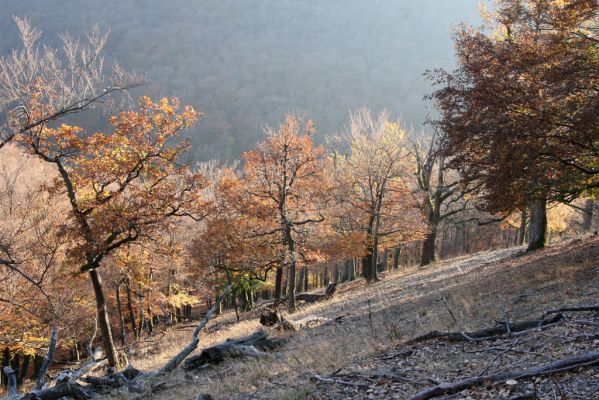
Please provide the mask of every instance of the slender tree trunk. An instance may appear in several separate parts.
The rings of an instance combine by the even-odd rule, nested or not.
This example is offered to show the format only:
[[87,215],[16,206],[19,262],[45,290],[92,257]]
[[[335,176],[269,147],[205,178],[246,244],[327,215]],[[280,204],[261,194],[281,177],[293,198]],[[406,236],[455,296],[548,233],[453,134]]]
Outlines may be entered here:
[[106,300],[104,294],[102,280],[95,268],[89,272],[95,294],[99,325],[102,336],[104,351],[108,360],[109,367],[118,367],[118,361],[117,354],[113,339],[107,308]]
[[397,270],[399,267],[399,260],[401,253],[401,247],[399,246],[394,249],[393,258],[393,270]]
[[529,235],[529,244],[527,250],[530,251],[543,248],[546,243],[547,224],[546,205],[546,199],[542,197],[538,197],[531,205],[530,210],[531,218],[530,216]]
[[305,270],[304,279],[304,289],[305,291],[309,291],[309,270],[306,266],[304,269]]
[[593,214],[594,202],[592,199],[586,199],[585,204],[584,211],[582,228],[583,232],[587,233],[591,231],[592,225]]
[[153,278],[153,270],[154,269],[150,268],[148,289],[146,296],[146,302],[148,318],[147,326],[148,330],[148,334],[152,336],[154,328],[153,314],[151,308],[151,298]]
[[518,232],[518,243],[521,247],[524,244],[525,240],[526,233],[527,217],[527,210],[524,206],[521,211],[520,226]]
[[[143,298],[141,294],[142,293],[137,293],[138,308],[139,322],[138,328],[138,332],[137,337],[141,337],[143,330],[144,326],[146,323],[145,316],[143,310]],[[138,289],[141,290],[141,288]]]
[[117,283],[116,288],[116,295],[115,293],[117,304],[117,309],[120,327],[119,326],[121,343],[124,347],[126,344],[126,337],[125,324],[120,296],[120,283]]
[[297,291],[300,293],[305,291],[304,288],[304,280],[305,268],[301,268],[298,275]]
[[274,295],[275,301],[275,305],[279,304],[282,298],[282,287],[283,271],[283,267],[280,266],[276,268],[275,285],[275,291]]
[[[232,296],[233,303],[237,322],[241,321],[240,320],[238,305],[235,291],[231,290],[230,292]],[[233,287],[233,282],[231,274],[228,268],[225,268],[226,273],[228,282],[228,284],[232,289]]]
[[295,300],[296,292],[295,284],[296,280],[296,261],[295,246],[295,242],[292,237],[290,226],[286,232],[286,238],[290,260],[289,267],[288,290],[288,311],[292,312],[296,310],[296,298]]
[[133,333],[136,339],[138,338],[137,331],[136,321],[134,312],[133,308],[131,292],[131,285],[129,277],[127,277],[125,281],[127,298],[127,305],[129,316],[131,326],[131,330]]

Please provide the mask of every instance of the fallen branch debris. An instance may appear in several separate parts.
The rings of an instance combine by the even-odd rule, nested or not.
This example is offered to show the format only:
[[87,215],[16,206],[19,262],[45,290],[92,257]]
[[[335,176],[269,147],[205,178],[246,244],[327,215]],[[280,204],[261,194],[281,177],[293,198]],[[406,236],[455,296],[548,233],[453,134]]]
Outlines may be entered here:
[[511,379],[524,379],[538,376],[554,374],[573,370],[579,368],[599,364],[599,351],[571,357],[556,361],[542,366],[520,371],[510,371],[493,374],[466,378],[456,382],[451,383],[443,382],[438,385],[424,390],[411,397],[410,400],[428,400],[443,395],[456,393],[471,387],[482,385],[488,382],[496,382],[505,381]]

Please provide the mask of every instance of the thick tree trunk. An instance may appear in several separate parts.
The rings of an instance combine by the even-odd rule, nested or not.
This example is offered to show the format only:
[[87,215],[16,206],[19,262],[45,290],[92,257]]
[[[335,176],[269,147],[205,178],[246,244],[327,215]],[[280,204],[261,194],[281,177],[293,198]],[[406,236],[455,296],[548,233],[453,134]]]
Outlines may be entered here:
[[586,199],[585,203],[583,219],[582,230],[586,233],[591,231],[592,225],[593,214],[594,202],[592,199]]
[[525,240],[526,233],[527,219],[527,209],[523,207],[521,211],[520,225],[518,233],[518,243],[521,247],[524,244]]
[[534,201],[531,205],[530,210],[531,218],[530,216],[529,235],[529,242],[527,250],[530,251],[543,248],[546,243],[547,224],[546,205],[546,199],[541,197],[534,200]]
[[110,367],[118,367],[118,361],[116,350],[113,339],[107,308],[106,300],[104,295],[102,281],[96,269],[91,269],[89,273],[94,290],[98,315],[98,319],[101,332],[104,350]]
[[274,296],[275,300],[275,304],[279,304],[281,300],[282,296],[282,288],[283,268],[281,267],[277,267],[276,269],[275,286],[275,291]]
[[121,343],[124,347],[126,344],[126,337],[125,324],[120,296],[120,283],[117,283],[116,290],[116,295],[115,293],[117,304],[117,309],[120,328],[119,326]]
[[374,279],[373,270],[373,257],[372,250],[368,248],[366,256],[365,255],[362,259],[363,271],[363,277],[369,282],[373,281]]
[[427,235],[423,242],[422,246],[422,250],[420,264],[421,267],[427,266],[436,260],[436,248],[437,224],[431,224],[430,230]]

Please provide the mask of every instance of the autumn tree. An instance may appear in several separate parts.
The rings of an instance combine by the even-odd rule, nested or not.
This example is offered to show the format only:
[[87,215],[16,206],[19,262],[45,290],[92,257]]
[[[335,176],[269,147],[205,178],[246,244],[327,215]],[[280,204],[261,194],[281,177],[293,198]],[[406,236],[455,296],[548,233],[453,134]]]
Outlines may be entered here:
[[[472,219],[471,211],[476,211],[472,205],[474,197],[469,195],[477,190],[476,185],[469,185],[461,179],[457,171],[449,169],[444,156],[439,153],[437,132],[431,135],[423,133],[411,139],[411,144],[415,159],[416,168],[415,173],[417,188],[424,197],[421,208],[426,218],[428,229],[422,244],[420,266],[425,266],[436,260],[437,246],[437,235],[440,224],[455,222],[461,214],[466,219]],[[494,221],[491,217],[477,219],[477,223],[484,224]]]
[[[29,152],[53,166],[59,177],[46,188],[49,194],[66,196],[69,203],[69,218],[63,232],[71,244],[68,250],[69,261],[77,266],[79,272],[88,274],[93,286],[103,343],[110,366],[118,365],[102,281],[97,270],[107,256],[120,247],[144,237],[149,237],[168,228],[174,216],[191,215],[196,204],[197,189],[203,185],[203,179],[190,173],[186,167],[179,164],[180,157],[188,148],[187,143],[171,144],[179,131],[192,125],[199,114],[188,106],[181,113],[177,112],[178,101],[164,99],[158,104],[145,97],[140,100],[140,110],[123,112],[109,120],[113,127],[113,132],[88,134],[81,128],[62,124],[56,128],[43,124],[19,134],[14,139]],[[31,110],[37,110],[37,97],[33,97]]]
[[[243,154],[244,164],[243,170],[247,193],[251,201],[258,203],[255,209],[258,225],[254,228],[253,237],[267,236],[280,238],[284,248],[284,264],[288,269],[288,310],[295,311],[296,274],[297,266],[307,258],[305,244],[319,224],[324,221],[324,211],[327,195],[326,158],[322,147],[316,147],[313,143],[312,137],[315,130],[311,121],[304,122],[301,118],[293,115],[287,115],[284,122],[275,128],[266,127],[266,140],[257,145],[256,149]],[[279,298],[281,294],[282,267],[277,268],[275,296]]]
[[387,113],[383,112],[376,117],[372,116],[369,110],[363,108],[350,114],[350,122],[346,133],[340,137],[341,150],[334,155],[333,173],[336,184],[335,196],[339,205],[338,212],[339,228],[350,231],[359,232],[362,242],[362,253],[365,278],[369,281],[378,281],[377,261],[379,249],[389,247],[420,238],[423,234],[423,220],[417,204],[419,200],[412,182],[412,176],[414,172],[414,156],[411,152],[407,136],[399,123],[390,121]]
[[589,189],[597,187],[597,142],[599,135],[597,119],[598,98],[597,2],[590,0],[525,0],[500,0],[494,12],[485,14],[490,30],[463,27],[455,34],[458,68],[453,74],[438,70],[431,75],[441,87],[433,96],[442,115],[437,125],[443,133],[441,144],[442,154],[452,158],[448,165],[458,170],[467,179],[480,183],[487,210],[505,213],[530,206],[529,250],[545,246],[547,221],[546,211],[548,202],[570,202]]
[[[68,345],[69,341],[85,333],[86,325],[82,324],[92,313],[93,305],[86,293],[86,284],[79,276],[73,276],[74,270],[64,266],[66,239],[60,234],[67,204],[66,199],[52,199],[46,194],[40,192],[39,187],[48,182],[55,176],[51,168],[33,157],[25,154],[16,146],[9,144],[0,149],[0,283],[0,343],[14,360],[21,360],[21,370],[26,369],[32,359],[43,354],[49,332],[53,329],[59,329],[61,336],[61,345]],[[19,382],[25,374],[20,373]]]
[[60,49],[40,45],[41,32],[30,25],[27,20],[15,17],[15,21],[20,33],[22,46],[6,56],[0,57],[0,148],[11,141],[16,135],[29,132],[51,122],[88,109],[100,104],[115,105],[120,101],[115,95],[140,84],[141,80],[125,72],[121,66],[115,63],[108,74],[103,53],[109,35],[101,33],[97,27],[86,35],[86,43],[65,34],[60,35],[62,45]]
[[250,202],[236,166],[220,166],[213,162],[201,164],[201,173],[207,177],[209,184],[203,193],[210,205],[207,209],[206,216],[191,244],[191,253],[198,268],[211,278],[214,286],[224,283],[233,287],[233,304],[239,319],[237,297],[240,296],[245,306],[249,307],[252,302],[252,289],[259,282],[266,282],[269,272],[284,261],[278,250],[280,239],[271,235],[253,235],[254,229],[260,222],[256,220],[255,205]]

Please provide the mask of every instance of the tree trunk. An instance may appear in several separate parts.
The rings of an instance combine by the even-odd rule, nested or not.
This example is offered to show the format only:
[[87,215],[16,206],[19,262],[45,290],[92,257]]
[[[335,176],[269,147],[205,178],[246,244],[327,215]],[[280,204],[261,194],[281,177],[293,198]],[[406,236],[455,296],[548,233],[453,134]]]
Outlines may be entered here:
[[520,225],[518,233],[518,243],[521,247],[524,244],[525,240],[526,233],[527,217],[527,209],[523,207],[521,211]]
[[587,233],[591,231],[592,225],[593,214],[594,202],[592,199],[586,199],[585,204],[584,211],[582,228],[583,232]]
[[436,260],[436,245],[435,247],[437,232],[437,225],[431,224],[430,230],[427,235],[423,242],[422,246],[422,250],[420,264],[421,267],[427,266]]
[[401,247],[399,246],[394,249],[393,258],[393,270],[397,270],[399,267],[399,260],[401,253]]
[[57,337],[58,329],[57,327],[53,327],[51,331],[49,346],[47,355],[41,367],[38,375],[36,384],[35,389],[40,391],[44,386],[46,382],[46,375],[49,368],[52,363],[56,346],[56,341]]
[[148,288],[146,298],[147,302],[146,302],[148,318],[147,326],[148,330],[148,334],[152,336],[154,328],[153,314],[151,308],[151,296],[153,277],[153,270],[154,269],[150,268]]
[[298,275],[297,291],[299,292],[303,292],[305,291],[304,286],[304,280],[305,268],[301,268]]
[[543,248],[546,243],[547,224],[546,205],[546,199],[542,197],[539,197],[532,202],[530,209],[531,218],[530,216],[529,235],[529,242],[527,251],[530,251]]
[[[240,320],[238,305],[235,290],[231,290],[231,295],[233,296],[232,298],[237,322],[241,321]],[[228,268],[225,268],[226,273],[229,287],[233,288],[233,282],[231,274]]]
[[305,270],[304,279],[304,290],[307,291],[309,290],[309,270],[306,266],[304,269]]
[[115,293],[117,304],[117,309],[120,327],[119,326],[121,343],[124,347],[126,344],[126,335],[124,318],[122,309],[122,305],[120,297],[120,283],[117,283],[116,290],[116,295]]
[[131,326],[131,330],[136,338],[138,337],[137,332],[136,321],[134,312],[133,308],[131,292],[131,286],[129,277],[127,277],[125,281],[127,298],[127,305],[129,316]]
[[118,367],[117,362],[118,359],[112,335],[105,297],[104,295],[102,281],[95,268],[89,271],[90,276],[94,290],[98,315],[98,319],[100,327],[104,349],[110,367]]
[[[143,310],[143,298],[141,294],[137,293],[138,308],[139,322],[138,328],[138,332],[137,337],[141,337],[145,323],[145,316]],[[137,289],[141,291],[141,288]]]
[[275,291],[274,295],[275,301],[275,305],[279,304],[281,300],[282,296],[282,288],[283,268],[280,266],[276,268],[275,287]]

